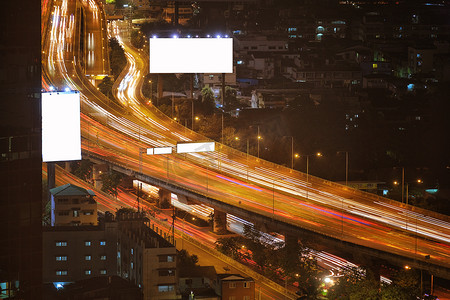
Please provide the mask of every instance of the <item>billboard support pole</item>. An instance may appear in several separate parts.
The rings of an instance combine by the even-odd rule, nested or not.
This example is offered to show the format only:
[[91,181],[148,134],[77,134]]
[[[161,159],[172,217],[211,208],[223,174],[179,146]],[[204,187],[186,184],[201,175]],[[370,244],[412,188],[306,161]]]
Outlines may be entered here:
[[222,107],[224,106],[225,90],[225,73],[222,73],[222,92],[221,103]]

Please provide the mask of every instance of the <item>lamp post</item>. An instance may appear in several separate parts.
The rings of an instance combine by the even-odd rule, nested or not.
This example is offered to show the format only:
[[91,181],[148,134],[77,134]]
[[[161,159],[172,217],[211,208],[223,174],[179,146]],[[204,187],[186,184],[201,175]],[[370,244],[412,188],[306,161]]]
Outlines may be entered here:
[[191,100],[192,105],[191,109],[192,123],[192,130],[194,130],[194,99]]
[[223,133],[224,125],[223,112],[221,115],[221,144],[223,144]]
[[258,129],[257,134],[257,156],[259,159],[260,149],[260,141],[262,138],[260,134],[260,128],[258,124],[257,129]]
[[[309,181],[309,157],[311,156],[315,156],[320,157],[323,155],[319,152],[315,154],[305,155],[302,156],[306,156],[306,178],[307,184]],[[308,200],[308,187],[306,187],[306,197]]]
[[153,85],[152,80],[147,81],[150,83],[150,91],[151,89],[150,96],[150,100],[153,101],[153,94],[152,83]]
[[348,151],[339,151],[336,153],[340,154],[341,153],[345,153],[345,185],[348,186]]
[[310,156],[314,156],[321,157],[322,155],[322,153],[320,152],[318,152],[314,154],[305,155],[301,155],[306,157],[306,174],[307,182],[309,182],[309,158]]

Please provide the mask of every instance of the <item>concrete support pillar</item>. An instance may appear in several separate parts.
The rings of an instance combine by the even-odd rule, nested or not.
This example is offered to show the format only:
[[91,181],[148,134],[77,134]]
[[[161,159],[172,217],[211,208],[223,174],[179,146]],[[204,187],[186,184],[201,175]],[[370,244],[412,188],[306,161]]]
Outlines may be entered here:
[[[48,191],[51,189],[55,188],[55,163],[53,162],[47,162],[47,181]],[[52,200],[51,199],[51,195],[50,192],[48,192],[48,201]]]
[[214,209],[213,229],[213,232],[217,234],[223,234],[227,232],[226,225],[226,218],[227,216],[225,212],[220,211],[216,209]]
[[161,188],[160,187],[158,194],[159,194],[159,198],[157,203],[157,207],[161,208],[162,203],[166,202],[169,204],[171,204],[171,192],[168,190]]
[[163,94],[163,78],[160,73],[159,75],[158,73],[157,93],[157,98],[160,99],[162,98]]
[[65,171],[70,172],[72,171],[71,165],[71,161],[66,161],[65,164]]
[[298,236],[286,233],[285,236],[285,245],[287,252],[288,250],[288,255],[296,255],[299,249],[298,238]]
[[94,187],[101,190],[103,182],[102,181],[101,176],[109,171],[109,168],[107,164],[94,164],[93,167],[93,179]]
[[380,281],[381,273],[380,275],[381,267],[381,263],[379,259],[376,258],[372,258],[374,259],[371,259],[370,264],[367,268],[373,276],[374,280],[378,285],[378,286],[380,285]]

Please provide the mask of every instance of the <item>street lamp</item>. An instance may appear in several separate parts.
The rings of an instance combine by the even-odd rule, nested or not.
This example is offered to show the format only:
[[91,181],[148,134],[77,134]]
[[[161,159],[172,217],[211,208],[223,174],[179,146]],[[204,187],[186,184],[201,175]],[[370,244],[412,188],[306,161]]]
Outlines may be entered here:
[[339,154],[341,153],[345,153],[345,161],[346,159],[345,168],[345,185],[348,186],[348,151],[340,151],[336,152]]
[[318,152],[314,154],[304,155],[301,156],[306,157],[306,172],[307,182],[309,182],[309,158],[310,156],[314,156],[321,157],[322,155],[322,153]]

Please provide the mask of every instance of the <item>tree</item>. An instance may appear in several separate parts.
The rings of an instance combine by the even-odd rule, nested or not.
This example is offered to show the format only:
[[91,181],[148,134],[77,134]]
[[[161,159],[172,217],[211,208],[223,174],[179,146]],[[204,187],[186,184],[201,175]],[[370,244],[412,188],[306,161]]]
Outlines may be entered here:
[[408,270],[402,269],[394,274],[392,283],[390,285],[386,284],[382,286],[382,300],[411,300],[418,299],[420,295],[420,282],[419,278],[420,274],[414,270]]
[[109,41],[109,45],[111,50],[110,53],[110,61],[111,71],[114,77],[117,78],[119,74],[120,74],[125,66],[126,66],[127,62],[124,50],[116,38],[111,38]]
[[210,113],[214,110],[215,106],[215,100],[214,93],[212,89],[208,87],[204,87],[201,91],[202,102],[201,103],[201,109],[206,113]]
[[189,255],[188,251],[183,249],[179,251],[178,250],[177,261],[177,266],[181,269],[191,270],[198,265],[198,256],[194,254],[193,255]]
[[133,46],[134,47],[140,49],[144,46],[145,40],[145,35],[139,30],[133,30],[131,33],[131,43]]
[[235,259],[237,259],[241,257],[239,250],[240,249],[242,244],[238,244],[238,238],[234,237],[229,237],[231,238],[220,238],[216,240],[215,245],[215,249],[222,253]]
[[116,100],[115,99],[112,92],[113,83],[112,79],[108,76],[107,76],[103,78],[101,82],[98,86],[99,90],[107,97],[112,100]]
[[228,86],[226,86],[225,89],[224,105],[226,110],[228,111],[233,110],[239,107],[240,105],[239,101],[237,99],[237,93],[235,89]]
[[72,174],[85,181],[87,181],[90,177],[91,176],[93,163],[89,160],[87,159],[83,159],[80,161],[72,161],[71,166]]
[[101,174],[102,186],[101,190],[110,194],[116,197],[117,197],[118,193],[118,187],[122,179],[122,174],[112,170],[112,171],[105,173]]
[[363,268],[352,268],[350,269],[344,270],[344,276],[339,278],[337,282],[330,289],[328,296],[329,299],[337,299],[360,300],[358,299],[378,300],[380,295],[379,294],[379,283],[374,277],[372,273],[368,272]]

